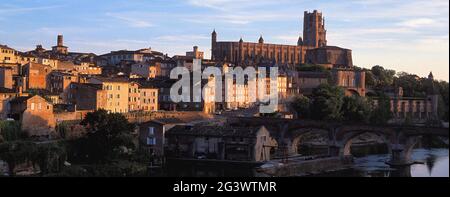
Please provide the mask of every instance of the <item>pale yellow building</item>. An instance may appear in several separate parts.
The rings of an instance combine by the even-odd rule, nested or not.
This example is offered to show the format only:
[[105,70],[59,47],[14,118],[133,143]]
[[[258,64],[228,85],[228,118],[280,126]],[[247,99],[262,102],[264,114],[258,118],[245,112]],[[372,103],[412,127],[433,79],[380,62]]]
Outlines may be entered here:
[[14,64],[16,64],[18,60],[17,59],[17,54],[16,50],[13,49],[5,45],[0,45],[0,66],[6,66]]
[[139,89],[140,89],[140,109],[144,111],[158,111],[158,88],[150,86],[145,85],[141,85]]
[[129,90],[130,84],[126,78],[120,78],[118,77],[114,78],[98,77],[94,77],[90,79],[89,78],[88,82],[94,84],[102,84],[102,89],[106,91],[106,95],[107,97],[106,101],[106,106],[104,109],[111,113],[125,113],[129,112],[129,101],[128,103],[129,95]]

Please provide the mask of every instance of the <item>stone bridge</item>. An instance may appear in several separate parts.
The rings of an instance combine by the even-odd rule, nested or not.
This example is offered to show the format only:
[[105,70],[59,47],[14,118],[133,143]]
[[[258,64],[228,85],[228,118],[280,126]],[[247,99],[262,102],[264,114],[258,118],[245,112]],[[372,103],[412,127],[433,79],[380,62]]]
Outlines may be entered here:
[[381,137],[388,147],[389,152],[391,156],[390,164],[395,165],[402,165],[411,163],[411,152],[418,141],[424,136],[440,136],[448,139],[449,132],[448,128],[410,126],[388,125],[383,126],[352,123],[338,123],[321,121],[299,120],[268,118],[245,118],[242,117],[229,120],[232,125],[247,126],[264,126],[270,131],[272,136],[276,141],[278,154],[287,154],[292,155],[297,153],[298,145],[306,134],[317,132],[327,133],[328,139],[328,152],[330,156],[340,156],[344,158],[351,155],[350,148],[352,144],[352,140],[365,133],[375,134]]

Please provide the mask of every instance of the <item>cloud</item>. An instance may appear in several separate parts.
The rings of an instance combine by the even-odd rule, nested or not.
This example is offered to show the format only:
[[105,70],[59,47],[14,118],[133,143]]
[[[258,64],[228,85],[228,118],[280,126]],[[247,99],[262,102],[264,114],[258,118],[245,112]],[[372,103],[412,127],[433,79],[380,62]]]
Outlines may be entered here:
[[172,42],[181,41],[190,41],[201,40],[210,39],[210,37],[201,35],[168,35],[164,36],[160,36],[155,39],[155,40],[164,41]]
[[125,39],[117,39],[114,41],[122,43],[126,43],[141,44],[148,44],[149,42],[150,41],[141,40]]
[[145,19],[147,17],[137,16],[133,16],[133,14],[121,13],[106,13],[106,16],[112,17],[121,21],[131,27],[140,28],[145,28],[152,27],[155,25]]
[[0,14],[10,14],[19,13],[28,12],[37,11],[48,10],[63,7],[63,5],[53,5],[51,6],[45,6],[27,7],[16,7],[0,8]]
[[402,21],[404,22],[399,23],[400,26],[412,28],[426,27],[430,27],[437,26],[439,25],[438,21],[428,18],[415,18],[417,19],[413,19]]
[[257,0],[259,1],[251,0],[188,0],[187,2],[193,6],[210,8],[213,9],[221,11],[234,11],[243,10],[250,7],[254,7],[252,8],[271,5],[280,5],[278,4],[283,3],[294,2],[291,0],[280,0],[276,1],[270,0]]

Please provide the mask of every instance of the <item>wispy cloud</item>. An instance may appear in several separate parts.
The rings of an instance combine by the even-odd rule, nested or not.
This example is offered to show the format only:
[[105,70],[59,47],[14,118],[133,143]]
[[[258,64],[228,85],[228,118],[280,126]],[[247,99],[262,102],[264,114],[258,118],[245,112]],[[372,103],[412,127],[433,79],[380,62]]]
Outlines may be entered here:
[[280,0],[276,1],[270,0],[257,0],[259,1],[251,0],[188,0],[187,2],[192,5],[200,7],[204,7],[213,9],[221,11],[236,11],[245,9],[251,7],[255,8],[256,7],[266,6],[271,5],[278,5],[281,3],[293,2],[293,0]]
[[190,41],[201,40],[210,39],[210,37],[202,35],[168,35],[164,36],[160,36],[155,39],[155,40],[162,41],[174,42],[177,41]]
[[401,26],[412,28],[422,28],[429,27],[438,26],[440,25],[438,21],[433,19],[427,18],[416,18],[414,19],[406,20],[398,24]]
[[9,7],[9,6],[4,8],[0,8],[0,14],[5,14],[20,13],[27,12],[38,11],[54,9],[63,7],[63,5],[53,5],[51,6],[45,6],[27,7]]
[[132,14],[116,13],[106,13],[106,16],[114,18],[119,20],[127,25],[131,27],[140,28],[144,28],[153,27],[154,25],[154,24],[142,17],[138,16],[133,16]]

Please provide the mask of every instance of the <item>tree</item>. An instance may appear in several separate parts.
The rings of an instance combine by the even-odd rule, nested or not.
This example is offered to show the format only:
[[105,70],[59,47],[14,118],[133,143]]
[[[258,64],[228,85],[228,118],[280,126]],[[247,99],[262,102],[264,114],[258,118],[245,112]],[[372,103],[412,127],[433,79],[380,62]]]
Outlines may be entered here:
[[371,102],[367,99],[363,97],[357,96],[352,96],[350,97],[345,97],[343,103],[342,111],[343,117],[344,120],[349,121],[360,122],[369,123],[370,119],[370,116],[372,112],[372,107]]
[[311,105],[311,101],[309,98],[302,95],[295,98],[292,104],[292,106],[297,113],[298,118],[308,119],[311,118],[311,113],[310,109]]
[[0,121],[0,139],[4,139],[2,140],[5,141],[13,141],[18,140],[22,138],[26,137],[24,132],[21,131],[20,123],[16,121]]
[[104,162],[116,158],[121,152],[121,148],[134,148],[131,134],[134,129],[134,125],[128,122],[128,121],[123,115],[116,113],[109,114],[106,110],[99,110],[99,111],[88,113],[80,124],[85,126],[88,132],[86,137],[81,139],[76,145],[75,150],[84,157],[87,157],[89,162]]
[[36,146],[33,142],[25,141],[15,141],[13,142],[9,142],[1,143],[0,146],[0,159],[5,161],[8,164],[10,175],[13,176],[15,175],[15,169],[17,165],[26,162],[34,162],[34,159],[36,155]]
[[422,82],[424,80],[420,80],[420,78],[416,75],[411,74],[404,72],[399,72],[395,78],[394,79],[394,83],[396,87],[402,87],[403,89],[403,93],[405,97],[425,97],[426,95],[426,91]]
[[436,88],[437,86],[440,94],[439,105],[439,117],[443,120],[448,122],[449,120],[449,83],[445,81],[441,81],[436,83]]
[[380,89],[383,87],[391,86],[393,83],[394,77],[396,73],[394,70],[391,70],[385,69],[381,66],[377,65],[373,67],[372,66],[371,73],[375,79],[375,81],[374,88],[379,89]]
[[378,99],[377,102],[377,104],[370,117],[370,123],[375,124],[387,124],[389,120],[393,117],[392,113],[390,109],[390,100],[389,96],[385,95],[386,94],[381,94]]
[[342,88],[336,86],[332,86],[327,84],[323,84],[316,88],[313,92],[313,98],[311,114],[312,118],[318,120],[332,120],[337,121],[342,119],[342,115],[341,110],[343,104],[344,92]]

